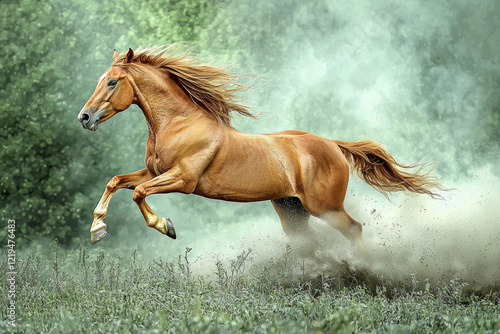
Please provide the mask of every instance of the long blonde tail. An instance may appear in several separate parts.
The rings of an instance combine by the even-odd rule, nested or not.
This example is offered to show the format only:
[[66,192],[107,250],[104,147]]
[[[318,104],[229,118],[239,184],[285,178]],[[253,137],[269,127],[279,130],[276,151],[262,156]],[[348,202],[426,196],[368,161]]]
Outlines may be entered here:
[[[355,142],[339,141],[334,141],[340,148],[351,165],[353,171],[356,171],[360,178],[373,187],[386,195],[391,192],[398,191],[406,191],[429,195],[434,198],[442,198],[442,196],[430,190],[433,189],[445,190],[434,176],[429,175],[433,168],[428,171],[424,170],[427,165],[418,163],[407,165],[397,162],[380,144],[371,140],[367,139]],[[415,173],[404,171],[413,168],[418,168]]]

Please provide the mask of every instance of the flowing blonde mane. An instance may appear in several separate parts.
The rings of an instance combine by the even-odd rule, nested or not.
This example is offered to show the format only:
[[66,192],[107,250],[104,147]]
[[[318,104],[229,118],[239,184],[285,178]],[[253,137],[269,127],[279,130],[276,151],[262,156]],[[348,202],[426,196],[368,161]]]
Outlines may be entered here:
[[[236,94],[239,92],[245,91],[248,87],[236,81],[243,76],[229,72],[226,67],[200,63],[198,59],[191,56],[190,51],[182,51],[182,47],[174,44],[166,47],[158,47],[142,49],[140,48],[134,52],[134,57],[131,64],[147,64],[167,71],[176,77],[177,81],[190,97],[194,103],[210,114],[219,122],[225,124],[230,124],[233,111],[245,116],[256,117],[249,111],[247,106],[238,101]],[[123,52],[114,59],[112,66],[123,64],[126,58],[127,52]]]

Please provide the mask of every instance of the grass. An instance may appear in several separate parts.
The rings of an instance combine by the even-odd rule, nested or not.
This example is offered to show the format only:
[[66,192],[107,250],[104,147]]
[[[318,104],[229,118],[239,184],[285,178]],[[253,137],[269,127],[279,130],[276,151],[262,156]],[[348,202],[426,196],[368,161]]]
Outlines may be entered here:
[[498,289],[479,295],[466,290],[466,285],[459,278],[448,282],[418,282],[411,275],[406,282],[391,282],[380,279],[367,281],[365,273],[345,268],[334,275],[311,278],[296,274],[292,251],[288,246],[279,259],[262,265],[253,265],[251,250],[247,250],[228,263],[213,262],[213,279],[198,276],[190,262],[190,249],[171,262],[159,258],[145,262],[136,251],[118,256],[96,248],[63,249],[53,242],[49,257],[31,251],[17,256],[16,297],[17,327],[9,325],[7,317],[8,289],[6,256],[4,256],[0,273],[0,286],[2,290],[0,332],[5,333],[230,333],[254,332],[259,333],[369,333],[373,332],[394,333],[500,333],[500,298]]

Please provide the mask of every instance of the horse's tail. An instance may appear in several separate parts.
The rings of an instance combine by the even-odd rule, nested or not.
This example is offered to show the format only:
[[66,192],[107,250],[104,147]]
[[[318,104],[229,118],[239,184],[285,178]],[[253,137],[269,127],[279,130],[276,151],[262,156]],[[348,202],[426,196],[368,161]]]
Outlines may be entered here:
[[[360,178],[376,189],[387,195],[387,193],[397,191],[406,191],[429,195],[434,198],[442,198],[442,196],[431,191],[434,188],[444,190],[435,177],[429,175],[433,168],[428,171],[424,171],[427,164],[421,164],[417,163],[408,165],[399,163],[383,148],[381,144],[371,140],[367,139],[355,142],[339,141],[334,141],[340,148],[344,155],[351,165],[352,171],[356,171]],[[404,171],[413,168],[418,168],[415,173]]]

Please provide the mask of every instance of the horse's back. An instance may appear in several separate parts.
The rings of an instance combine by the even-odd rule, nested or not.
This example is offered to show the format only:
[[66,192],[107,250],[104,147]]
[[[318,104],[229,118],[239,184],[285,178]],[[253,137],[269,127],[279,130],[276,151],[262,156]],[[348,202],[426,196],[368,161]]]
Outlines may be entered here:
[[281,131],[272,133],[265,134],[265,136],[289,136],[287,135],[293,136],[308,135],[312,135],[312,134],[306,131],[300,130],[283,130],[285,131]]
[[312,158],[319,163],[324,162],[330,166],[343,165],[348,167],[347,162],[340,148],[335,141],[301,130],[287,130],[263,135],[266,136],[273,137],[278,142],[284,142],[293,143],[293,145],[300,157],[307,158]]

